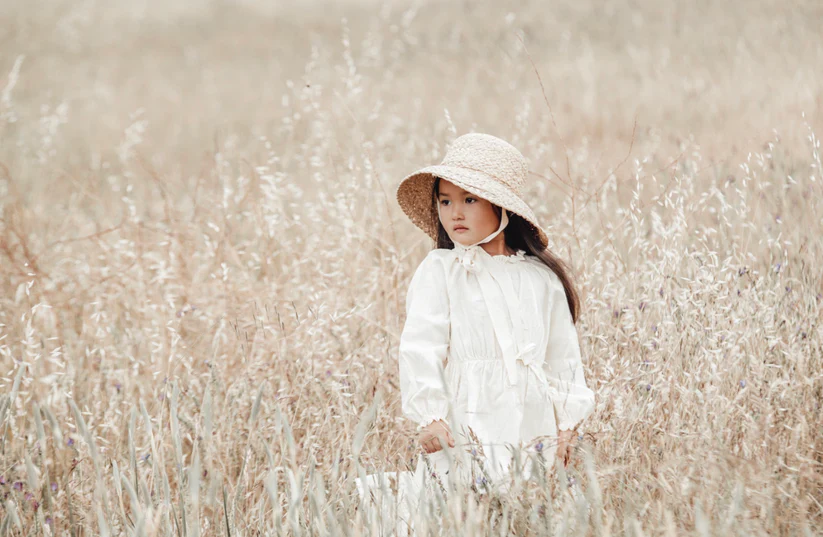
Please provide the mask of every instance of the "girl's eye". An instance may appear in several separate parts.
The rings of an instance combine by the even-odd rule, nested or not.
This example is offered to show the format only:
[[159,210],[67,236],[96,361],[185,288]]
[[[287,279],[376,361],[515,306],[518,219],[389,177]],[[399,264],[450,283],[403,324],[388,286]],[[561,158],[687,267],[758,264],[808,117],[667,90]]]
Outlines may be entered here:
[[[471,197],[467,197],[466,200],[472,200],[473,202],[477,201],[476,199]],[[445,199],[440,201],[441,204],[444,204],[450,201]]]

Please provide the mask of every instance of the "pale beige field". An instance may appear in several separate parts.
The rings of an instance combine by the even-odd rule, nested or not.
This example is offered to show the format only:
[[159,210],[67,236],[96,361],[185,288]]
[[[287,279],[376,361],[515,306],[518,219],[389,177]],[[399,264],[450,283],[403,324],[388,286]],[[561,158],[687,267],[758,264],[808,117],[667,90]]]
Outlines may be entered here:
[[403,175],[441,159],[447,144],[465,131],[484,131],[508,140],[528,157],[532,173],[526,194],[559,254],[573,266],[584,304],[579,327],[588,383],[597,393],[597,409],[584,428],[567,476],[549,473],[546,487],[516,483],[510,496],[451,497],[447,513],[427,519],[445,535],[823,535],[823,240],[823,182],[819,136],[823,135],[823,5],[816,1],[557,1],[286,2],[48,0],[0,4],[0,535],[368,535],[370,530],[356,506],[353,478],[361,471],[405,470],[417,453],[414,426],[400,415],[396,353],[409,277],[432,243],[401,214],[393,193]]

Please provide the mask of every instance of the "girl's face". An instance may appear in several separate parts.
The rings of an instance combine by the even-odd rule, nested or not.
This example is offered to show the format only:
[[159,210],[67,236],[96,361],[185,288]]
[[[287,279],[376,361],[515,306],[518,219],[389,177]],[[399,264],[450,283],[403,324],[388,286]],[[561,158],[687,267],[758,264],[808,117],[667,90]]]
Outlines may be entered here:
[[491,202],[466,191],[440,177],[438,198],[440,221],[449,236],[452,240],[466,246],[474,244],[496,231],[500,224],[500,219],[496,214]]

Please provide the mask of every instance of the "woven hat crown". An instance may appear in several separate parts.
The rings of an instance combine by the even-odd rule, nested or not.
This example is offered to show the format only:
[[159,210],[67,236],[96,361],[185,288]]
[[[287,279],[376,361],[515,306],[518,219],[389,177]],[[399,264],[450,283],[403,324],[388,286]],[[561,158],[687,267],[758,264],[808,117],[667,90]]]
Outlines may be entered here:
[[528,165],[523,155],[512,145],[496,137],[481,133],[469,133],[455,139],[449,148],[441,164],[482,172],[509,188],[519,195],[525,182],[528,171]]

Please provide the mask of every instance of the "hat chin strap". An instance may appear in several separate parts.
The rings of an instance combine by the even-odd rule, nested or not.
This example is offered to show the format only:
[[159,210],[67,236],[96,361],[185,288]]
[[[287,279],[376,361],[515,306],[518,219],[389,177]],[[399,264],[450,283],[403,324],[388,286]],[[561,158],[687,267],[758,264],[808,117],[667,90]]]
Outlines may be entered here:
[[[454,243],[466,248],[490,242],[506,228],[509,222],[507,211],[505,208],[501,208],[501,214],[500,223],[498,229],[483,239],[469,246],[465,246],[459,243],[449,234],[450,237]],[[440,216],[440,203],[437,204],[438,210],[438,215],[442,224],[442,219]]]

